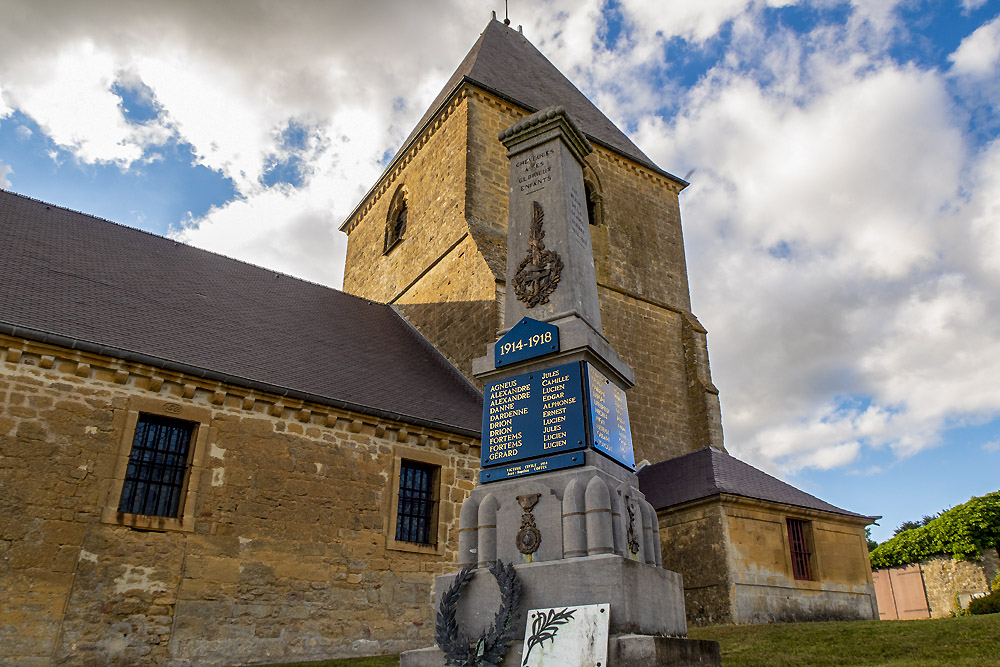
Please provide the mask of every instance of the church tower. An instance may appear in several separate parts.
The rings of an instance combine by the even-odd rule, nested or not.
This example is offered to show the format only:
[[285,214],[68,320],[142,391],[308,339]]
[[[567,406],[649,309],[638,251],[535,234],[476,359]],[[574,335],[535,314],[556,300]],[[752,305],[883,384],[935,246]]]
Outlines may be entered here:
[[[516,322],[504,322],[507,210],[511,177],[505,150],[497,135],[534,111],[562,105],[594,146],[583,171],[604,335],[635,372],[635,384],[628,397],[636,460],[663,461],[710,446],[724,448],[718,393],[711,380],[705,331],[691,311],[678,199],[687,183],[656,166],[519,32],[493,19],[399,150],[383,174],[340,228],[349,235],[344,291],[392,305],[472,381],[472,361]],[[523,179],[545,177],[525,172]]]

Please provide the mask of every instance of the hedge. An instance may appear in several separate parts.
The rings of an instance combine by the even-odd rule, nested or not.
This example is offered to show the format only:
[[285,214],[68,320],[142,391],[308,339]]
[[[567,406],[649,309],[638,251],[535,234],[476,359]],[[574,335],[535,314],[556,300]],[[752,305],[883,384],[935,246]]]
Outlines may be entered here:
[[905,531],[878,546],[870,555],[872,568],[886,568],[918,562],[934,555],[943,554],[951,555],[955,560],[977,561],[984,548],[996,548],[1000,543],[1000,490],[980,497],[973,497],[970,501],[946,511],[924,526]]

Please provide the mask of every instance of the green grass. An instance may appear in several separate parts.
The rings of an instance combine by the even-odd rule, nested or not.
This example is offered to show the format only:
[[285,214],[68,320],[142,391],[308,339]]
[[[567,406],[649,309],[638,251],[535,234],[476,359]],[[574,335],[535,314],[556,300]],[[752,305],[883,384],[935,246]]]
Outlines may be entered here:
[[[1000,666],[1000,613],[933,620],[832,622],[731,626],[689,629],[689,637],[719,641],[721,648],[724,667],[801,667],[854,666],[877,667]],[[398,655],[275,665],[270,667],[398,667]]]
[[693,638],[714,640],[720,643],[724,667],[858,666],[925,667],[945,665],[952,666],[1000,666],[1000,614],[929,620],[832,622],[691,628],[688,635]]

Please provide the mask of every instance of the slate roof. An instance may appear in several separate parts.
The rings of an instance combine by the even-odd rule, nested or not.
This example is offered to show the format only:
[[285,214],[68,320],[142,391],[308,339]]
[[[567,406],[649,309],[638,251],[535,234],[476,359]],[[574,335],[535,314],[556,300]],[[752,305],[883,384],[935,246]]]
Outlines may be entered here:
[[403,144],[402,152],[457,88],[466,80],[486,90],[511,101],[531,112],[554,106],[563,106],[571,117],[589,138],[622,154],[641,164],[683,183],[683,181],[661,170],[541,53],[519,32],[494,19],[489,24]]
[[771,476],[717,449],[708,447],[682,456],[645,467],[638,472],[640,489],[650,503],[658,510],[723,493],[855,517],[875,519],[880,517],[867,517],[834,506]]
[[305,397],[343,407],[476,435],[481,429],[482,395],[390,307],[97,218],[0,190],[0,332],[92,349],[134,360],[183,366],[189,372]]

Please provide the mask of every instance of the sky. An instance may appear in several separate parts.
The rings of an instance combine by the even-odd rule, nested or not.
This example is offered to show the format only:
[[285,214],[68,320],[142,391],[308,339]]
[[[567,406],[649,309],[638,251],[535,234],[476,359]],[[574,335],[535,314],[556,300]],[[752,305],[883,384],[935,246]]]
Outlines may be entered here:
[[[872,536],[884,541],[901,522],[930,515],[1000,486],[1000,0],[533,0],[510,0],[510,20],[662,168],[691,182],[680,199],[693,309],[708,330],[713,380],[720,390],[727,451],[841,508],[882,517]],[[496,11],[503,17],[504,3],[475,0],[378,1],[105,1],[0,0],[0,188],[133,226],[329,286],[341,287],[347,238],[337,229],[377,177]]]

